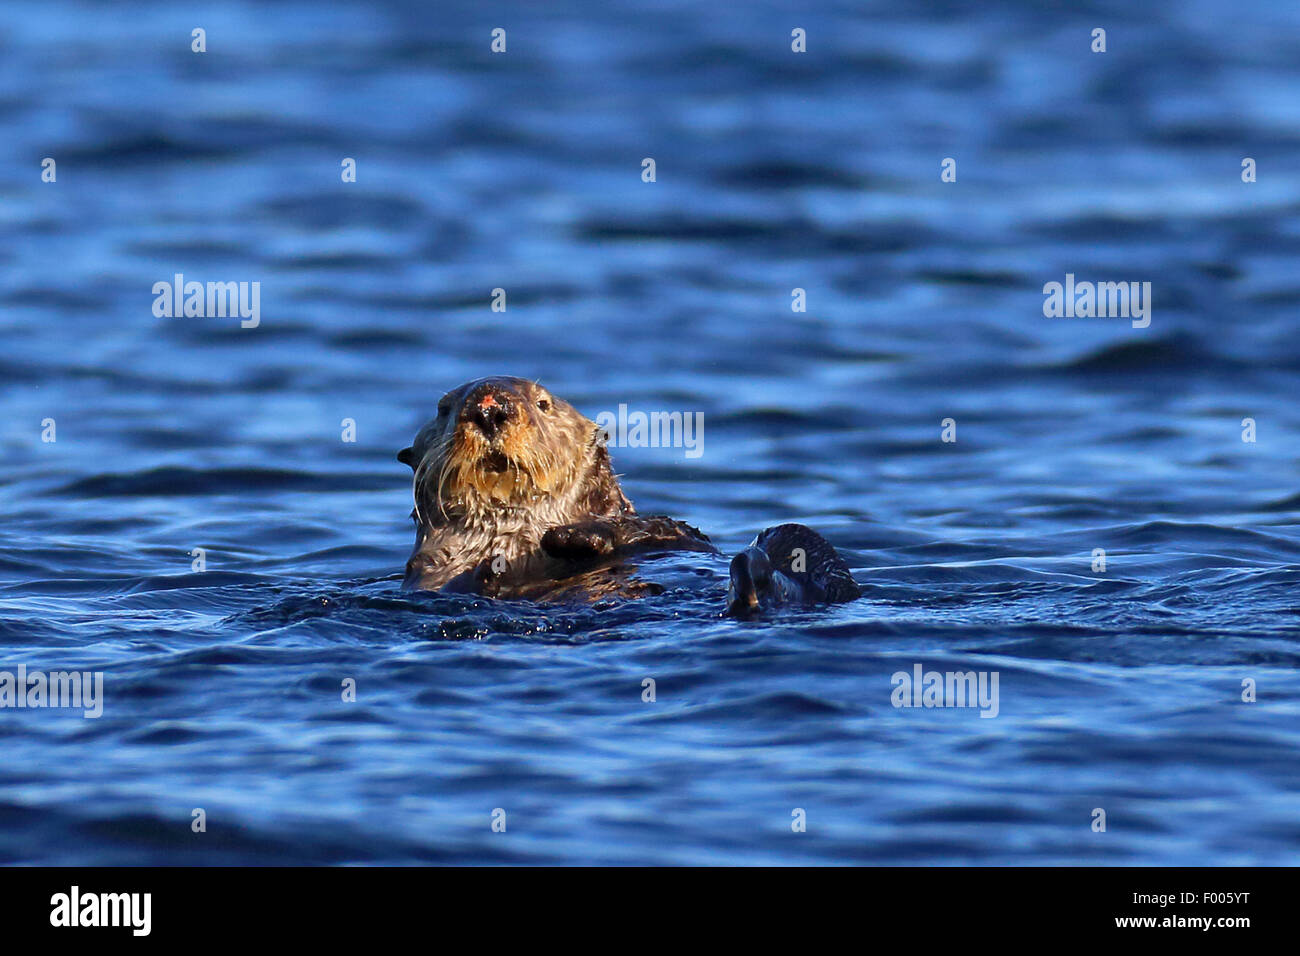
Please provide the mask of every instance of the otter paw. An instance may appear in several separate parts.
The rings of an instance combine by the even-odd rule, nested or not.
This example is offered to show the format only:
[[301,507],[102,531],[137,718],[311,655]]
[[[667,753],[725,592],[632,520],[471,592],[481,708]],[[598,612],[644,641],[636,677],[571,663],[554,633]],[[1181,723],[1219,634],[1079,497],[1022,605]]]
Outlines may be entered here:
[[489,597],[497,597],[500,591],[504,574],[507,569],[506,559],[499,555],[482,561],[472,569],[465,571],[451,579],[439,590],[444,593],[454,593],[473,594]]
[[608,555],[614,550],[615,544],[613,529],[596,522],[554,527],[545,533],[541,540],[541,547],[548,554],[554,557],[568,559],[581,559]]

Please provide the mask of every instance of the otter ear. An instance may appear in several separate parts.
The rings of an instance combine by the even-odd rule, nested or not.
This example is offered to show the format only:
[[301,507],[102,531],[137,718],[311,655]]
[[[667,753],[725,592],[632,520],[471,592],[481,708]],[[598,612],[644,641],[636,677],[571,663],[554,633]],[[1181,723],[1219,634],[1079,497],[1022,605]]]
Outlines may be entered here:
[[414,470],[416,466],[414,451],[413,447],[407,447],[398,452],[397,456],[397,460],[409,466]]

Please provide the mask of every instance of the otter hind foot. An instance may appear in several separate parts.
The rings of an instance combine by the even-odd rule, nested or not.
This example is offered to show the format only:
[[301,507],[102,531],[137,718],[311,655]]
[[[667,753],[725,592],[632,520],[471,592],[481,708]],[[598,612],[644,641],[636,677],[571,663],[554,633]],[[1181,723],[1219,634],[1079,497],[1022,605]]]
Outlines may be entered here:
[[784,605],[811,605],[841,603],[857,599],[862,595],[846,564],[831,544],[815,531],[801,524],[783,524],[762,531],[748,547],[734,557],[731,563],[725,616],[740,617],[751,615],[768,608]]

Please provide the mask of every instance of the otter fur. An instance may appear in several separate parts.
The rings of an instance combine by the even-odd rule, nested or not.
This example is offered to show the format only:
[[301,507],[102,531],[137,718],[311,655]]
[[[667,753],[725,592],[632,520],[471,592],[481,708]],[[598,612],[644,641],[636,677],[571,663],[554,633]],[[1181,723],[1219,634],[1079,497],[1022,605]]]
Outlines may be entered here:
[[[415,545],[406,567],[404,586],[411,589],[459,591],[499,596],[546,597],[549,592],[573,593],[580,579],[616,567],[620,560],[638,554],[669,550],[717,551],[703,533],[684,523],[663,516],[641,517],[621,489],[597,424],[535,382],[513,377],[490,377],[468,382],[444,394],[435,415],[397,457],[413,469]],[[640,589],[617,576],[591,581],[592,597],[611,592],[640,593]]]

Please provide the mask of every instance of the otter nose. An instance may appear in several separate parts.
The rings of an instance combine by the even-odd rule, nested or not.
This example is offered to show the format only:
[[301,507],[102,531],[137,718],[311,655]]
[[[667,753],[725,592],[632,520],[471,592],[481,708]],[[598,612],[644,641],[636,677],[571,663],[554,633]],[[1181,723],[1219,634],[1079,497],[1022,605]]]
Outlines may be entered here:
[[469,416],[486,436],[492,437],[509,417],[511,410],[510,402],[505,396],[495,392],[489,391],[470,404]]

